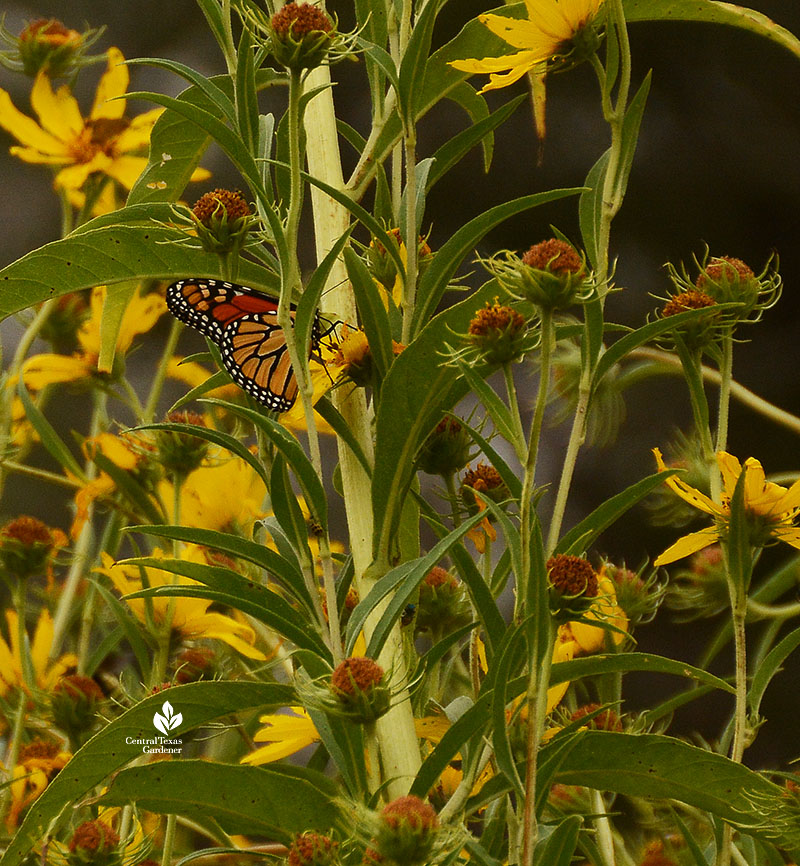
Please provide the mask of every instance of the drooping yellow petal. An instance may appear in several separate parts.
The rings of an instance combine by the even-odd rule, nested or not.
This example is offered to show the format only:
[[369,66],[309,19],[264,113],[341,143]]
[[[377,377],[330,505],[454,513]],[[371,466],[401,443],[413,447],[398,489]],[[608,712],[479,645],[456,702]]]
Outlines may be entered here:
[[68,164],[72,161],[72,157],[66,154],[60,155],[56,155],[46,154],[35,148],[27,147],[11,146],[8,153],[29,164],[60,165]]
[[527,19],[517,19],[491,14],[480,15],[479,20],[493,33],[515,48],[530,52],[538,56],[541,61],[548,59],[557,49],[560,40],[567,37],[558,38],[546,29],[540,26],[540,21],[534,21]]
[[800,507],[800,479],[791,485],[781,496],[775,505],[775,509],[776,513],[783,514],[794,510]]
[[[13,104],[7,91],[0,89],[0,126],[12,135],[22,144],[41,154],[64,158],[69,158],[68,150],[64,143],[43,129],[32,119],[18,110]],[[14,155],[19,155],[18,150]]]
[[777,539],[785,542],[796,548],[800,549],[800,528],[792,526],[778,526],[772,531],[773,536]]
[[115,151],[120,154],[125,154],[148,147],[153,126],[165,109],[158,108],[148,111],[132,118],[128,127],[117,136],[115,143]]
[[263,661],[267,658],[262,652],[254,647],[255,633],[252,628],[229,617],[222,614],[212,612],[185,620],[184,632],[193,636],[221,640],[249,658]]
[[80,191],[87,179],[92,173],[105,171],[112,163],[111,158],[101,151],[97,151],[89,161],[75,163],[64,168],[56,175],[54,183],[57,188],[69,191]]
[[[722,513],[722,508],[709,497],[675,476],[672,476],[666,480],[667,485],[685,501],[707,514],[718,515]],[[668,469],[664,462],[660,449],[654,447],[653,451],[659,471],[663,471]]]
[[106,118],[115,119],[120,118],[124,115],[126,104],[126,99],[118,99],[126,93],[129,82],[129,69],[124,63],[124,56],[118,48],[112,47],[107,51],[108,59],[107,70],[103,75],[98,85],[90,115],[91,119]]
[[40,72],[37,76],[31,92],[31,104],[38,117],[41,127],[65,144],[77,140],[84,129],[84,122],[77,101],[67,85],[63,85],[54,92],[49,76],[44,72]]
[[92,368],[82,356],[67,356],[45,353],[33,356],[26,360],[22,367],[23,380],[27,388],[36,391],[41,389],[50,384],[60,384],[77,381],[87,377],[92,373]]
[[255,742],[269,742],[267,746],[258,749],[241,759],[241,763],[258,764],[265,763],[285,758],[318,741],[320,737],[311,719],[302,707],[290,707],[292,715],[279,713],[262,716],[260,720],[265,727],[256,732],[253,738]]
[[652,564],[657,567],[671,563],[688,556],[718,541],[720,536],[719,530],[713,526],[688,534],[677,541],[661,554]]
[[0,696],[4,696],[17,681],[17,673],[15,667],[11,649],[2,636],[0,634]]

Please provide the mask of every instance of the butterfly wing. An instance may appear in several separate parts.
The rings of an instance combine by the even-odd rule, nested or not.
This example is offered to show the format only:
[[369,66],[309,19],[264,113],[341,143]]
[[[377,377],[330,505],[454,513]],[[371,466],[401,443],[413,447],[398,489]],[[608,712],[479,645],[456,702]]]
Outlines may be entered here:
[[274,319],[264,315],[252,315],[235,320],[224,329],[222,339],[219,345],[223,362],[232,379],[258,402],[276,412],[284,412],[291,408],[297,397],[298,387],[287,349],[283,331]]

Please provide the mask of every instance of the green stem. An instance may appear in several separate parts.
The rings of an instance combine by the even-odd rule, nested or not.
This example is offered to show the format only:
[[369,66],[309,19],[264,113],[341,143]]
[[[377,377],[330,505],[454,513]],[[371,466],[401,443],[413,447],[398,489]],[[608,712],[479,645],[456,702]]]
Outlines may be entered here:
[[175,352],[177,344],[183,325],[177,319],[173,319],[159,363],[153,378],[149,394],[142,413],[142,420],[144,424],[152,423],[163,389],[169,364]]
[[407,256],[404,289],[402,342],[407,345],[412,339],[412,324],[415,307],[418,270],[419,235],[416,220],[417,181],[416,174],[416,130],[412,127],[406,131],[404,138],[406,180],[405,199],[404,230]]
[[795,602],[778,605],[763,604],[752,598],[747,598],[747,612],[752,618],[759,619],[780,619],[782,620],[800,616],[800,602]]
[[444,480],[451,509],[451,517],[454,528],[460,526],[462,521],[461,512],[459,506],[459,496],[455,482],[455,473],[451,472],[444,476]]
[[720,367],[720,384],[717,437],[715,449],[717,452],[726,451],[729,420],[729,415],[732,375],[733,357],[733,336],[732,331],[727,331],[722,340],[722,361]]
[[592,810],[597,816],[593,821],[595,829],[597,846],[603,859],[602,866],[616,866],[616,861],[611,823],[606,813],[606,807],[602,792],[591,788]]
[[529,433],[520,504],[520,534],[522,574],[518,576],[520,587],[516,600],[515,621],[520,621],[523,615],[530,615],[532,611],[524,610],[524,606],[533,595],[528,585],[533,575],[531,556],[531,541],[534,518],[533,507],[533,497],[539,448],[545,411],[548,402],[552,352],[555,341],[555,335],[552,310],[541,308],[540,381]]
[[176,814],[167,815],[164,837],[164,840],[161,861],[161,866],[171,866],[172,856],[176,832]]
[[536,812],[536,795],[538,760],[538,754],[544,729],[547,707],[547,695],[552,664],[552,649],[554,638],[554,631],[552,622],[548,617],[549,633],[546,640],[541,644],[549,648],[541,659],[531,658],[526,697],[527,714],[525,792],[522,821],[519,829],[521,837],[522,866],[532,866],[539,835],[539,830]]
[[506,363],[502,365],[502,370],[505,384],[509,407],[514,425],[515,437],[516,441],[512,443],[515,449],[517,456],[521,463],[526,462],[527,446],[516,391],[516,386],[513,375],[513,370],[510,363]]

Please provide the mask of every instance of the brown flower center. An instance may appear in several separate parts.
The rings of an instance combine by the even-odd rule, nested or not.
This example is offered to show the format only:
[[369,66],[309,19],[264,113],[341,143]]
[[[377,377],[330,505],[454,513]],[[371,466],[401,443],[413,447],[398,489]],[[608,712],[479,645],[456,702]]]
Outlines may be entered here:
[[22,516],[7,523],[0,531],[0,535],[6,538],[12,539],[27,547],[36,544],[52,545],[54,541],[51,529],[38,519],[28,516]]
[[571,555],[559,554],[547,560],[547,565],[550,581],[554,587],[564,595],[570,597],[581,595],[588,597],[595,597],[598,593],[598,585],[597,576],[591,564],[583,558]]
[[311,4],[290,2],[286,4],[273,17],[271,22],[272,30],[280,39],[284,40],[290,36],[297,41],[313,31],[331,32],[332,28],[332,22],[324,11]]
[[104,695],[102,690],[98,684],[92,679],[83,675],[73,674],[61,678],[56,684],[54,688],[54,692],[67,694],[71,699],[83,698],[100,701],[104,699]]
[[703,292],[696,290],[691,290],[671,297],[670,299],[664,306],[661,313],[663,317],[669,317],[690,310],[708,307],[715,306],[716,302],[708,295]]
[[382,681],[384,674],[383,668],[370,658],[364,657],[351,657],[342,661],[333,672],[331,679],[331,688],[336,693],[353,697],[359,692],[368,692]]
[[737,280],[744,281],[754,278],[754,272],[743,260],[733,257],[723,256],[713,258],[696,280],[696,285],[699,289],[706,285],[709,281],[714,282],[725,280],[732,282]]
[[525,326],[525,320],[523,316],[509,307],[496,303],[492,306],[487,302],[486,307],[478,311],[470,323],[468,331],[471,336],[485,336],[493,333],[510,331],[516,333],[522,330]]
[[78,849],[94,852],[107,850],[119,844],[119,837],[112,828],[98,820],[85,822],[76,829],[69,844],[69,850],[73,852]]
[[197,220],[208,227],[213,216],[218,218],[221,210],[226,212],[228,223],[251,215],[250,207],[240,191],[234,191],[218,188],[210,192],[205,193],[196,203],[193,209],[193,213]]
[[554,273],[579,273],[584,269],[584,265],[579,255],[571,245],[564,241],[553,238],[534,245],[523,255],[522,260],[525,265],[540,270],[548,270]]
[[24,765],[27,761],[34,760],[38,760],[49,761],[55,759],[62,750],[58,743],[36,739],[22,746],[19,753],[19,763]]
[[462,481],[462,485],[476,490],[486,490],[497,489],[503,485],[503,480],[499,473],[493,466],[484,463],[480,463],[473,469],[471,469],[466,472]]
[[384,824],[393,829],[397,829],[403,825],[418,830],[428,830],[435,829],[439,824],[439,819],[433,807],[414,795],[409,795],[398,798],[385,806],[380,813]]

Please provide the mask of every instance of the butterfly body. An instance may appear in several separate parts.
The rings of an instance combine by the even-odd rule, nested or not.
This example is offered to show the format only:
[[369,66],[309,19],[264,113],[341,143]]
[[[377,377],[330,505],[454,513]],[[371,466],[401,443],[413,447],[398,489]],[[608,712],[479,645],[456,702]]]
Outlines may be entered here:
[[[235,383],[263,405],[276,412],[285,412],[294,404],[299,389],[290,361],[284,333],[277,320],[277,301],[249,287],[215,279],[191,279],[175,282],[168,287],[166,297],[168,309],[178,319],[212,340],[219,348],[224,366]],[[313,355],[318,349],[320,337],[319,324],[315,320],[312,332],[311,349]],[[294,320],[295,311],[293,307],[290,315]]]

